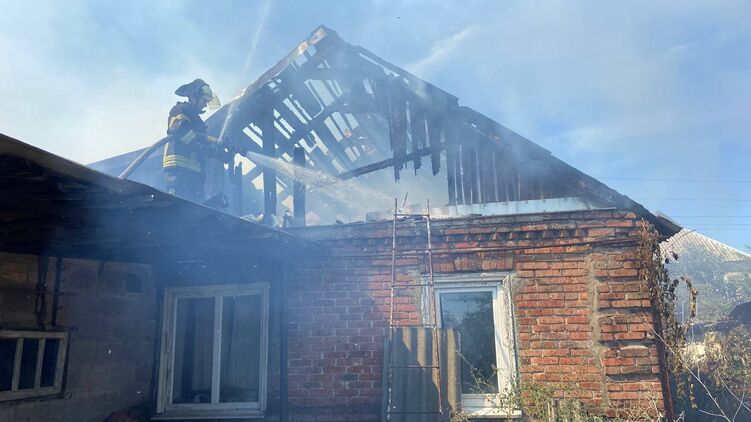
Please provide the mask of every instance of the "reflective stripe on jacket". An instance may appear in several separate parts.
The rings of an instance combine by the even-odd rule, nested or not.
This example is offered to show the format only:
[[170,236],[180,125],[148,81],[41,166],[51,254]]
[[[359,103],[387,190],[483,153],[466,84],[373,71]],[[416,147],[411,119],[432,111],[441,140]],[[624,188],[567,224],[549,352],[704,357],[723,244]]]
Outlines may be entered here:
[[164,146],[163,168],[178,167],[197,172],[202,172],[207,148],[207,128],[195,107],[186,102],[179,102],[171,109],[168,119],[168,128],[167,132],[173,139]]

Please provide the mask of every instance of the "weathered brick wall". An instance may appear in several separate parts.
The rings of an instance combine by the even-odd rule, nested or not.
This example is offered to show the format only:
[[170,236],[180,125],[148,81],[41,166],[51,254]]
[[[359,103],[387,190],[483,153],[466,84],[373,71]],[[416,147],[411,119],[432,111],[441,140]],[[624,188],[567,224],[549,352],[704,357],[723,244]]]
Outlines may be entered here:
[[[639,265],[635,257],[636,215],[617,211],[582,212],[441,220],[433,222],[434,271],[444,273],[494,271],[509,271],[515,275],[512,287],[521,379],[554,384],[561,394],[577,397],[611,415],[623,409],[662,407],[658,365],[647,286],[638,277]],[[297,420],[378,420],[381,404],[383,342],[387,332],[390,303],[391,257],[391,222],[303,228],[298,233],[325,244],[331,252],[300,262],[292,273],[289,297],[290,313],[290,401]],[[420,291],[398,290],[395,316],[400,324],[417,324],[420,320]],[[398,249],[402,251],[426,249],[425,222],[401,222],[398,229]],[[418,282],[427,269],[425,257],[406,257],[397,259],[397,282]]]
[[[0,403],[0,421],[83,421],[100,422],[111,412],[147,403],[150,399],[152,375],[155,355],[155,336],[157,332],[157,312],[156,293],[149,268],[145,266],[107,262],[64,259],[62,267],[60,309],[58,319],[59,327],[51,327],[52,296],[48,296],[45,321],[46,329],[62,329],[70,332],[67,370],[62,397],[52,397]],[[37,275],[37,257],[0,253],[0,327],[16,329],[38,329],[34,308],[37,295],[23,292],[36,289]],[[55,259],[51,258],[47,275],[48,292],[54,288]],[[125,291],[129,276],[131,280],[130,292]]]

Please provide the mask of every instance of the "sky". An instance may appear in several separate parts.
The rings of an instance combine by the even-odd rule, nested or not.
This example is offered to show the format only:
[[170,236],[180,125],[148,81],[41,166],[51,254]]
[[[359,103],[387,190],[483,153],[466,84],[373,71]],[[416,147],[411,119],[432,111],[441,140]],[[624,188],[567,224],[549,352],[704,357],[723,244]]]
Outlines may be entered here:
[[0,132],[83,164],[150,145],[165,134],[167,113],[176,100],[174,88],[199,76],[210,83],[221,99],[232,98],[322,24],[334,29],[342,38],[410,71],[458,97],[460,104],[472,107],[551,151],[554,155],[645,205],[650,211],[661,211],[685,226],[747,252],[751,251],[751,27],[751,2],[745,1],[456,1],[302,1],[280,0],[248,1],[78,1],[0,0]]

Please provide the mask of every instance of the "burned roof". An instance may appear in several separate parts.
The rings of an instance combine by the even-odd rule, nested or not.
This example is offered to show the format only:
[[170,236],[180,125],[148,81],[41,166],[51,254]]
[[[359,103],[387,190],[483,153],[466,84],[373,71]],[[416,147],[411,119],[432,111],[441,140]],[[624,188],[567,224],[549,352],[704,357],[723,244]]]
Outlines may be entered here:
[[[250,85],[239,95],[206,120],[210,134],[254,152],[291,162],[294,147],[305,148],[308,166],[341,179],[378,175],[366,181],[372,186],[383,185],[389,175],[397,183],[410,165],[416,174],[428,160],[432,176],[445,174],[445,197],[447,205],[458,205],[573,197],[580,197],[604,206],[630,210],[652,222],[664,236],[670,236],[681,228],[651,213],[641,205],[555,157],[547,150],[469,107],[460,105],[458,98],[363,48],[346,42],[332,29],[320,26],[287,55]],[[280,202],[291,194],[290,182],[262,165],[255,165],[242,179],[247,182],[270,173],[277,182]],[[351,205],[344,201],[336,206],[343,208]],[[272,210],[276,208],[276,193],[273,198]],[[319,206],[328,206],[329,202],[320,201]],[[160,165],[154,156],[152,166]]]
[[4,135],[0,135],[0,251],[18,253],[139,262],[149,262],[158,258],[201,259],[220,254],[278,256],[289,255],[314,247],[314,243],[288,233],[229,215],[162,192],[142,184],[109,176]]

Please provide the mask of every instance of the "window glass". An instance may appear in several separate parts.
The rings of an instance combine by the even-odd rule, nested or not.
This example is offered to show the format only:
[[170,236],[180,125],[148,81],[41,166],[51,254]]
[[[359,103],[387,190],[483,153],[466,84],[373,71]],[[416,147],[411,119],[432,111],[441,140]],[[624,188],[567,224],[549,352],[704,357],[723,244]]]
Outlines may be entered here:
[[40,387],[49,387],[54,385],[59,348],[60,348],[60,339],[47,339],[45,345],[42,364],[41,374]]
[[462,384],[461,389],[463,394],[491,393],[498,392],[497,374],[495,370],[496,362],[495,335],[493,312],[493,297],[491,292],[462,292],[458,293],[439,293],[440,300],[441,320],[443,327],[456,329],[460,334],[462,361],[462,370],[461,374]]
[[246,295],[244,296],[223,296],[222,321],[221,368],[220,375],[220,402],[255,402],[259,401],[260,354],[261,350],[261,318],[262,314],[261,295]]
[[209,298],[189,298],[177,300],[174,366],[173,403],[210,403],[212,392],[212,380],[214,320],[214,297]]
[[14,367],[15,356],[17,340],[15,339],[0,339],[0,391],[10,391],[12,388],[12,382]]
[[34,388],[37,364],[37,357],[40,343],[39,339],[30,339],[28,338],[23,340],[23,346],[21,356],[21,364],[18,388],[19,390],[24,389]]

